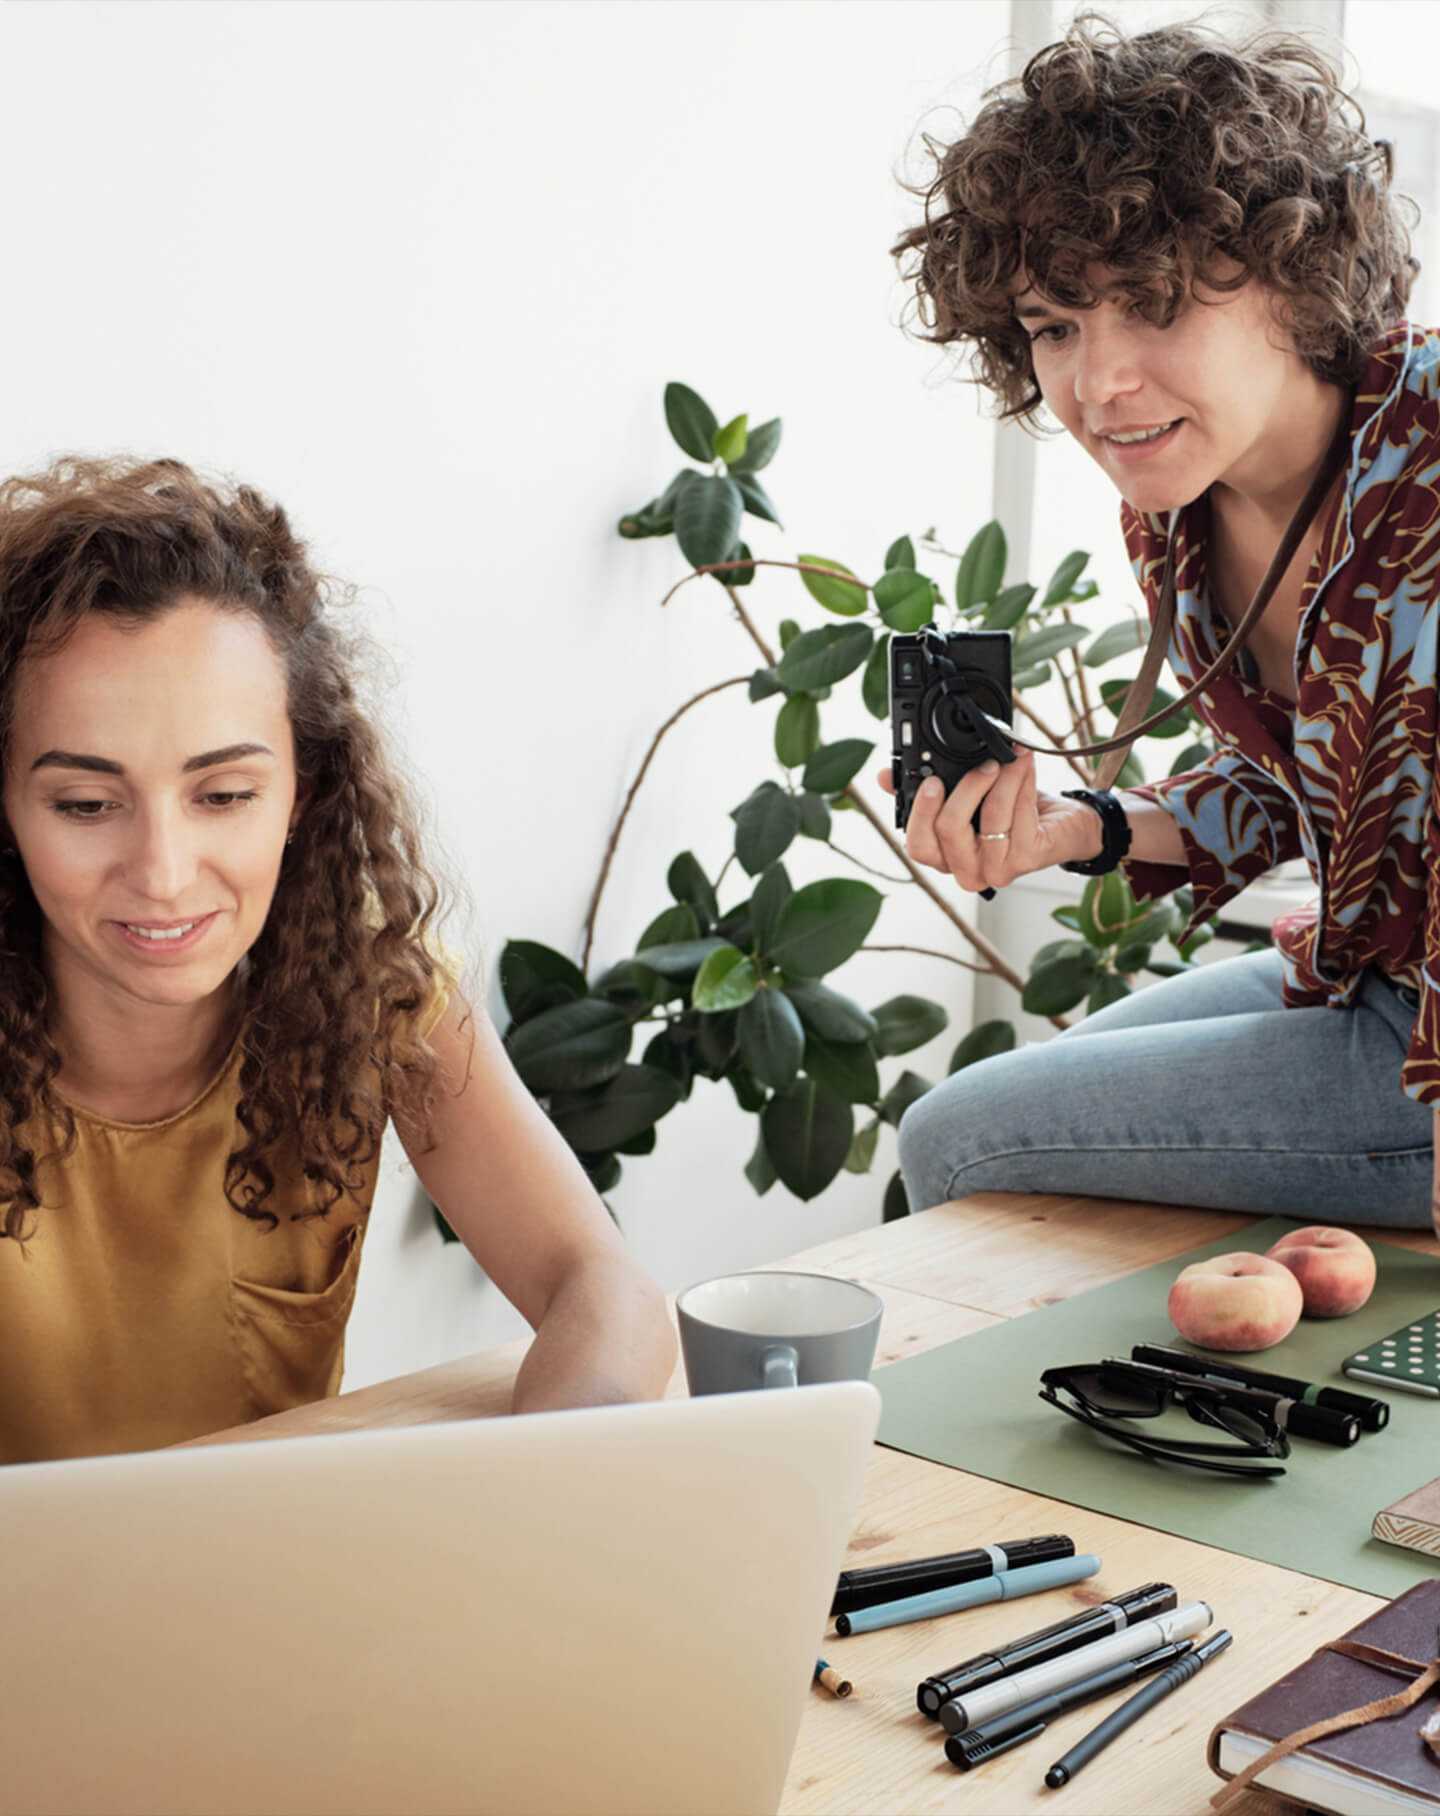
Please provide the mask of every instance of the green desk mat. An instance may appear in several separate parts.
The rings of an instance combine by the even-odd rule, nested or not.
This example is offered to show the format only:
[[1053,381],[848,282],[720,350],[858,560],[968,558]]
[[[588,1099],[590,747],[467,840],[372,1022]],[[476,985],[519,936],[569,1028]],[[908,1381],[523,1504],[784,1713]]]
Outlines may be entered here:
[[[1043,1367],[1129,1355],[1132,1344],[1151,1341],[1206,1354],[1178,1338],[1165,1311],[1169,1288],[1185,1265],[1242,1248],[1261,1253],[1297,1224],[1291,1219],[1273,1218],[1066,1301],[1022,1315],[874,1372],[884,1402],[878,1442],[928,1460],[1380,1596],[1392,1597],[1440,1568],[1421,1553],[1375,1541],[1370,1531],[1375,1512],[1440,1474],[1440,1401],[1349,1380],[1339,1371],[1343,1358],[1440,1306],[1440,1268],[1433,1259],[1375,1240],[1379,1275],[1370,1302],[1347,1318],[1302,1321],[1282,1344],[1233,1359],[1251,1366],[1382,1398],[1392,1407],[1388,1426],[1344,1449],[1293,1437],[1284,1477],[1248,1482],[1152,1461],[1087,1429],[1037,1397]],[[1169,1435],[1212,1436],[1178,1411],[1162,1422]]]

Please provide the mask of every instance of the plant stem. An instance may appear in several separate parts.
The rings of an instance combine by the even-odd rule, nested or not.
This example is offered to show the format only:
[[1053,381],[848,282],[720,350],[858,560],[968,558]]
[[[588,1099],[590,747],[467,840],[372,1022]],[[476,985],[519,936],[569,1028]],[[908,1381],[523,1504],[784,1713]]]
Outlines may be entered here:
[[[1074,660],[1084,718],[1084,722],[1088,724],[1095,712],[1095,706],[1091,698],[1084,665],[1079,649],[1070,652]],[[1063,614],[1066,624],[1073,623],[1070,608],[1062,607]],[[1091,772],[1090,779],[1094,780],[1095,760],[1090,760],[1087,765]]]
[[895,876],[876,869],[842,848],[832,840],[826,839],[825,844],[843,858],[869,874],[895,885],[909,886],[913,880],[908,876]]
[[710,686],[688,700],[662,724],[652,740],[628,793],[610,837],[584,923],[583,952],[579,967],[587,973],[600,900],[608,877],[623,826],[657,749],[664,737],[683,715],[702,700],[731,687],[748,684],[750,676],[738,676]]
[[907,945],[874,945],[866,944],[857,949],[863,952],[882,952],[886,953],[905,952],[942,959],[983,976],[994,975],[987,967],[976,965],[953,954],[938,950]]

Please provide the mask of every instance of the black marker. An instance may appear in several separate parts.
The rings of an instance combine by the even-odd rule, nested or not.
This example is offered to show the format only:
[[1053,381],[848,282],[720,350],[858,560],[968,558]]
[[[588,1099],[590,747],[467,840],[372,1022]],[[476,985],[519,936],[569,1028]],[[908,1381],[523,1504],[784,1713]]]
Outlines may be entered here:
[[1122,1661],[1048,1695],[1028,1701],[1007,1714],[962,1733],[950,1735],[944,1744],[947,1757],[964,1771],[1037,1736],[1058,1715],[1177,1662],[1194,1648],[1192,1639],[1169,1644],[1137,1659]]
[[1239,1382],[1229,1375],[1213,1371],[1208,1364],[1181,1370],[1133,1357],[1129,1363],[1119,1362],[1119,1366],[1139,1369],[1173,1377],[1179,1373],[1184,1379],[1211,1383],[1232,1405],[1252,1407],[1270,1416],[1283,1432],[1341,1447],[1354,1445],[1362,1434],[1359,1420],[1353,1413],[1306,1402],[1297,1397]]
[[834,1615],[851,1613],[883,1603],[965,1583],[1006,1571],[1075,1556],[1075,1541],[1067,1535],[1045,1535],[948,1554],[841,1572],[830,1612]]
[[1232,1635],[1224,1629],[1173,1665],[1123,1704],[1059,1759],[1046,1773],[1044,1783],[1051,1788],[1058,1788],[1068,1783],[1075,1773],[1111,1741],[1172,1691],[1198,1673],[1209,1660],[1231,1643]]
[[997,1651],[976,1656],[922,1681],[917,1688],[917,1708],[935,1720],[944,1704],[971,1691],[1026,1668],[1052,1660],[1135,1623],[1176,1609],[1178,1598],[1174,1586],[1162,1583],[1151,1583],[1133,1589],[1060,1622],[1028,1634]]
[[1354,1415],[1366,1431],[1377,1432],[1389,1422],[1390,1408],[1386,1401],[1330,1387],[1321,1387],[1298,1378],[1252,1369],[1230,1361],[1195,1355],[1165,1346],[1138,1344],[1132,1347],[1132,1359],[1188,1373],[1214,1375],[1295,1397],[1302,1402]]

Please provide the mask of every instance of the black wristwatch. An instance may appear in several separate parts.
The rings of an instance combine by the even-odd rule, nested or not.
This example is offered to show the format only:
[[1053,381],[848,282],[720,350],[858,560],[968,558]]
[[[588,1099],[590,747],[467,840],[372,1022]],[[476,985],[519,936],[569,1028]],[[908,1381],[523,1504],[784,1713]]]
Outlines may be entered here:
[[1078,789],[1061,791],[1063,797],[1081,800],[1099,812],[1102,823],[1104,845],[1101,852],[1095,859],[1063,863],[1058,868],[1077,874],[1088,876],[1101,875],[1114,870],[1129,851],[1132,840],[1128,819],[1118,798],[1113,792]]

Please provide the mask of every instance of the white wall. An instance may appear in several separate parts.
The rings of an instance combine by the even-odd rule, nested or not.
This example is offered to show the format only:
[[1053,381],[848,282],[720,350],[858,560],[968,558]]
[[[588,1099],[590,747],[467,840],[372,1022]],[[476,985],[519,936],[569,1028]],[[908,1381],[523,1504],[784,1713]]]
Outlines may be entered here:
[[[577,952],[582,917],[611,823],[654,727],[694,690],[754,663],[713,582],[694,583],[662,616],[657,600],[684,567],[673,544],[621,542],[614,520],[661,488],[681,462],[660,414],[663,384],[683,378],[728,415],[784,416],[785,446],[765,478],[787,527],[746,530],[757,554],[821,551],[872,574],[893,537],[935,524],[953,547],[989,517],[993,427],[934,350],[905,338],[888,243],[916,209],[895,183],[923,116],[942,135],[973,101],[1008,28],[1004,0],[684,4],[171,4],[0,8],[7,188],[6,379],[0,470],[26,470],[62,451],[164,453],[254,482],[282,500],[326,567],[365,585],[364,608],[403,677],[389,716],[421,776],[443,839],[475,886],[486,958],[516,935]],[[725,1087],[701,1087],[661,1125],[657,1155],[631,1163],[613,1202],[636,1252],[668,1288],[875,1222],[895,1150],[887,1132],[873,1176],[842,1179],[809,1207],[777,1188],[757,1201],[740,1174],[754,1134]],[[349,1386],[439,1360],[525,1328],[457,1247],[441,1247],[392,1136],[351,1331]],[[675,735],[627,830],[600,923],[597,957],[619,956],[663,902],[668,859],[689,844],[713,872],[729,848],[728,809],[767,773],[774,703],[751,709],[739,691],[701,708]],[[870,1004],[908,988],[949,1002],[953,1031],[903,1064],[938,1077],[969,1018],[969,973],[939,961],[858,955],[838,981]],[[935,911],[898,893],[875,938],[960,949]],[[782,615],[820,621],[792,574],[753,587],[754,611],[771,636]],[[846,872],[840,859],[809,847],[796,877]],[[864,854],[870,835],[851,819],[837,837]],[[829,715],[826,736],[879,730]]]

